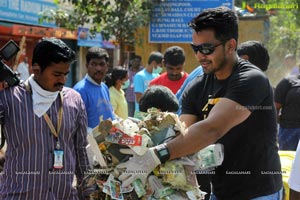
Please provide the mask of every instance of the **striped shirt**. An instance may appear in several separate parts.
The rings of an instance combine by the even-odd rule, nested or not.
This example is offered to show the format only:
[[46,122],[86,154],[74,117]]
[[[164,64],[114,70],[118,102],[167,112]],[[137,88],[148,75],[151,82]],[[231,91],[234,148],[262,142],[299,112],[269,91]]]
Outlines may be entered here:
[[[59,171],[53,171],[53,151],[55,147],[56,140],[43,117],[38,117],[34,114],[32,96],[30,92],[22,85],[8,88],[0,92],[0,111],[4,110],[5,116],[5,124],[3,129],[7,142],[6,160],[4,165],[4,169],[0,176],[0,199],[18,199],[22,200],[27,199],[34,200],[39,199],[43,200],[66,199],[70,200],[74,199],[78,199],[77,191],[72,185],[73,179],[75,174],[79,182],[83,179],[84,173],[88,168],[88,161],[85,148],[87,144],[87,118],[84,104],[79,94],[72,89],[63,87],[63,114],[62,125],[59,134],[59,139],[60,147],[64,152],[63,169]],[[61,103],[59,95],[47,112],[54,126],[57,127],[57,116]]]
[[129,70],[128,73],[128,75],[130,83],[129,87],[127,88],[125,93],[126,97],[126,100],[129,102],[135,102],[134,86],[133,79],[135,75],[138,72],[135,72],[131,70]]

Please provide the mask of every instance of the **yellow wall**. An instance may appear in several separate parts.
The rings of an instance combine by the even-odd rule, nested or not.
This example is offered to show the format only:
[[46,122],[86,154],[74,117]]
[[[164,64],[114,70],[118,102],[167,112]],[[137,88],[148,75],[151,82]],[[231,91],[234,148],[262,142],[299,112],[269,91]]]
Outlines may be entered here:
[[251,40],[258,40],[264,43],[266,43],[268,31],[266,26],[268,26],[269,19],[268,16],[263,16],[261,17],[254,17],[256,18],[250,17],[244,18],[240,18],[239,27],[239,43],[246,42],[244,41]]
[[[195,60],[195,56],[189,44],[187,43],[148,43],[148,27],[146,27],[138,30],[136,34],[136,38],[135,53],[141,56],[143,65],[147,65],[148,57],[151,51],[159,51],[163,53],[165,50],[167,48],[174,45],[177,45],[183,48],[186,54],[186,60],[185,71],[189,73],[196,67],[200,64]],[[239,43],[249,40],[258,40],[264,42],[266,41],[265,32],[265,23],[269,19],[266,17],[249,17],[245,18],[241,18],[239,24]]]

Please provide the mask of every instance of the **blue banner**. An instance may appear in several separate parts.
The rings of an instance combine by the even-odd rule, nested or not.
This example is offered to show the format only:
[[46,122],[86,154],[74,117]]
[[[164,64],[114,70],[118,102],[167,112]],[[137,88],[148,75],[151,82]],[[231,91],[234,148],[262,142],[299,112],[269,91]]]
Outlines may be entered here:
[[232,0],[166,0],[156,5],[155,5],[152,11],[151,20],[149,26],[149,43],[187,43],[191,42],[192,34],[192,29],[188,27],[188,23],[192,18],[197,16],[202,10],[208,8],[212,8],[220,6],[224,6],[228,7],[232,9],[234,4]]
[[90,33],[89,28],[79,27],[78,30],[77,44],[78,46],[95,47],[103,47],[102,43],[103,41],[103,39],[101,33],[97,33],[93,35],[93,34]]
[[110,40],[110,41],[103,40],[102,34],[100,33],[96,33],[94,34],[90,33],[89,28],[79,27],[78,30],[77,44],[78,46],[93,47],[99,47],[108,49],[112,49],[116,48],[115,44]]
[[0,20],[5,21],[18,23],[25,24],[43,26],[52,27],[56,27],[55,23],[49,23],[45,22],[41,24],[39,22],[39,12],[40,12],[51,9],[56,9],[57,5],[52,2],[45,0],[0,0]]

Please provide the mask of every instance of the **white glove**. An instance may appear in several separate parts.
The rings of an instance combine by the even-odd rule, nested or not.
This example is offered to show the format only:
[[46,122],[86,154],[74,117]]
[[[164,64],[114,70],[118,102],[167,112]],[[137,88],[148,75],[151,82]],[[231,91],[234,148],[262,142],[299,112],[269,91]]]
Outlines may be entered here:
[[119,180],[122,181],[122,187],[126,187],[128,186],[137,179],[140,179],[143,185],[144,186],[145,186],[146,180],[148,175],[161,163],[159,159],[154,151],[154,148],[148,148],[144,155],[140,156],[133,152],[132,150],[128,149],[120,149],[121,153],[128,154],[133,154],[133,158],[132,156],[128,161],[124,163],[120,163],[117,167],[119,169],[125,168],[125,172],[124,172],[119,176]]

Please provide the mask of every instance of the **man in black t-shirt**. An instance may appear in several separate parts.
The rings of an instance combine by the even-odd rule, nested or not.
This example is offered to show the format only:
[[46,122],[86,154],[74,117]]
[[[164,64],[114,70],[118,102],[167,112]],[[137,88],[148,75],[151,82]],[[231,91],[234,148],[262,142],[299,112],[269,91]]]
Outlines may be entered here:
[[[273,103],[273,96],[272,89],[268,80],[258,68],[243,60],[237,60],[237,63],[233,66],[231,75],[224,79],[220,79],[212,72],[196,78],[189,86],[183,95],[182,115],[181,119],[188,123],[195,124],[191,127],[196,130],[197,125],[199,128],[198,134],[203,134],[203,140],[209,140],[211,135],[218,134],[208,128],[207,132],[202,133],[203,127],[210,126],[213,128],[220,128],[214,131],[220,131],[236,119],[238,125],[228,128],[226,133],[218,137],[215,143],[220,143],[224,145],[224,160],[221,166],[217,167],[214,175],[210,175],[213,187],[213,192],[217,199],[238,199],[250,199],[275,193],[282,188],[280,169],[280,164],[276,142],[276,113]],[[239,112],[251,112],[246,118]],[[229,106],[225,107],[227,103]]]
[[296,76],[290,76],[282,79],[278,84],[275,89],[274,97],[275,99],[275,104],[277,111],[280,126],[278,135],[279,149],[282,150],[289,150],[296,151],[298,143],[300,139],[300,100],[299,102],[300,96],[300,75]]
[[[281,200],[282,192],[282,182],[280,162],[276,142],[276,112],[273,101],[273,92],[269,81],[262,71],[250,63],[238,58],[236,50],[238,41],[238,20],[236,14],[228,8],[219,7],[205,10],[192,20],[189,25],[194,29],[191,45],[199,62],[203,69],[204,75],[197,77],[184,91],[182,102],[182,113],[179,119],[185,122],[188,128],[183,134],[168,142],[149,149],[143,156],[136,155],[121,166],[131,170],[137,169],[150,172],[160,163],[195,153],[211,144],[220,143],[224,145],[224,160],[222,164],[215,168],[215,174],[211,173],[212,191],[211,200],[252,200],[271,199]],[[138,178],[145,179],[145,174],[123,174],[118,178],[123,181],[123,185],[127,185]]]

